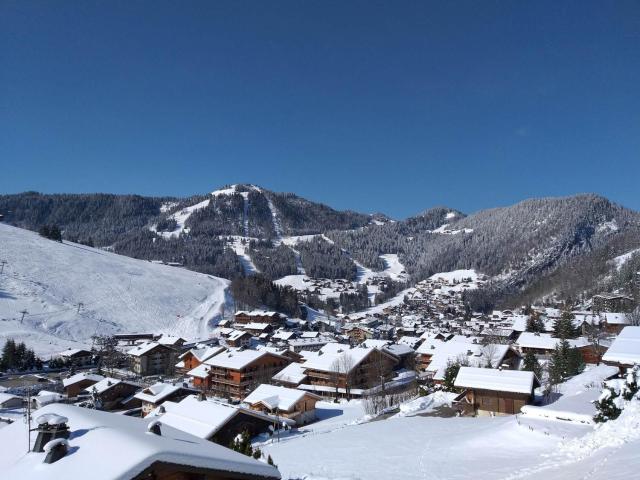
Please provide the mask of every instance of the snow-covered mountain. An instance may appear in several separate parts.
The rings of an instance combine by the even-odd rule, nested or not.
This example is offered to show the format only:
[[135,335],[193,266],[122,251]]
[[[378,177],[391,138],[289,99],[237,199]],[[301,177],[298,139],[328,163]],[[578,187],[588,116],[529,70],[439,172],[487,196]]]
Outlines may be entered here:
[[0,210],[9,224],[37,230],[43,225],[55,224],[61,227],[65,239],[104,248],[135,258],[179,263],[189,269],[230,279],[260,273],[273,280],[302,275],[317,278],[356,280],[363,268],[375,275],[389,268],[385,259],[392,255],[406,271],[403,279],[416,283],[437,272],[472,269],[492,277],[497,301],[502,302],[507,294],[522,302],[554,292],[573,295],[607,273],[608,260],[640,247],[640,214],[594,194],[559,198],[530,199],[511,206],[479,211],[469,216],[449,207],[434,207],[408,219],[395,221],[381,214],[372,215],[336,210],[289,193],[276,193],[255,185],[236,183],[205,194],[182,199],[108,195],[44,195],[33,193],[0,196]]
[[0,278],[0,340],[11,336],[25,341],[40,354],[48,354],[80,342],[85,346],[92,335],[119,332],[165,332],[180,335],[188,339],[206,337],[211,329],[216,324],[229,300],[227,292],[228,281],[223,279],[179,268],[134,259],[78,244],[67,242],[61,243],[43,238],[36,233],[6,225],[0,224],[0,262],[5,262]]

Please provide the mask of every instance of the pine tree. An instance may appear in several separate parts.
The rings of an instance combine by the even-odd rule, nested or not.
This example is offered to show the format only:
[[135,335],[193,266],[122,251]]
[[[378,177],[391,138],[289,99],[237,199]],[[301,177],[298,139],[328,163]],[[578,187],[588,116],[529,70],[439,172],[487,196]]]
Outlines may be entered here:
[[10,369],[15,368],[16,362],[16,345],[14,340],[10,338],[6,340],[4,347],[3,346],[2,358],[1,360],[3,369]]
[[230,448],[233,450],[248,456],[253,456],[254,452],[250,442],[251,438],[249,432],[245,429],[241,434],[237,435],[235,439],[230,443]]
[[598,412],[594,417],[594,422],[601,423],[618,418],[622,411],[618,406],[616,400],[620,396],[611,386],[605,386],[601,395],[595,403],[596,408]]
[[638,367],[637,365],[627,370],[627,374],[621,391],[622,396],[624,400],[628,401],[632,400],[637,393],[639,389],[638,384]]
[[573,376],[579,374],[584,368],[584,361],[581,353],[578,348],[571,348],[566,352],[567,358],[566,362],[567,364],[567,370],[566,372],[567,376]]
[[454,385],[457,376],[459,372],[461,366],[460,362],[449,362],[445,370],[443,382],[446,391],[454,392],[456,389]]
[[530,351],[526,353],[523,361],[523,365],[522,370],[535,372],[534,373],[539,380],[542,375],[542,367],[534,353]]
[[527,331],[531,332],[544,333],[545,329],[544,323],[540,317],[540,313],[533,309],[527,320],[526,329]]
[[562,339],[569,339],[578,337],[578,332],[573,324],[574,314],[569,310],[564,310],[561,315],[559,319],[555,321],[553,329],[554,333],[553,334],[554,337]]

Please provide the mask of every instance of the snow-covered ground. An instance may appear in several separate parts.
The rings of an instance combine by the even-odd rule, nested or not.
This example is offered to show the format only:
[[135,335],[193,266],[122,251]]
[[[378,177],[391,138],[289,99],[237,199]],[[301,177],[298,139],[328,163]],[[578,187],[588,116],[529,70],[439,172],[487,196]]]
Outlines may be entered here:
[[430,231],[432,233],[444,234],[449,235],[455,235],[461,233],[472,233],[473,229],[468,228],[458,229],[451,229],[449,228],[449,224],[444,224],[439,227],[435,229]]
[[399,411],[394,418],[398,417],[409,416],[434,412],[437,409],[444,406],[451,406],[452,402],[458,394],[449,392],[439,391],[434,392],[434,393],[421,397],[416,398],[400,404]]
[[247,252],[249,248],[249,243],[251,239],[246,237],[232,236],[234,237],[227,237],[230,238],[229,247],[233,249],[242,265],[244,270],[246,274],[251,275],[255,274],[259,271],[253,262],[250,256]]
[[616,375],[619,370],[615,367],[602,364],[598,366],[590,365],[580,374],[559,385],[557,394],[561,396],[553,403],[543,406],[526,406],[522,409],[524,417],[566,421],[587,424],[593,424],[593,417],[597,412],[592,402],[598,399],[601,393],[603,381]]
[[[0,342],[9,337],[24,341],[41,355],[47,355],[68,347],[86,345],[91,336],[97,333],[122,332],[166,332],[192,339],[206,337],[213,325],[220,317],[224,306],[231,303],[226,291],[229,281],[178,268],[125,257],[101,250],[67,242],[61,243],[46,239],[33,232],[0,224],[1,259],[7,261],[0,279]],[[22,321],[22,311],[26,312]]]
[[[207,207],[210,203],[210,199],[208,199],[191,206],[186,207],[179,211],[172,214],[168,217],[175,220],[177,225],[173,231],[169,232],[158,232],[162,237],[167,238],[176,237],[180,235],[185,229],[185,224],[188,218],[196,211]],[[152,226],[151,229],[152,231],[156,231],[156,226]]]
[[283,442],[263,445],[262,450],[273,458],[284,478],[327,479],[463,479],[472,478],[482,471],[482,478],[503,478],[517,469],[536,466],[540,461],[541,455],[550,453],[558,439],[519,424],[514,417],[492,418],[437,418],[414,416],[346,426],[321,435],[309,435]]
[[[640,462],[640,401],[630,402],[618,420],[595,426],[581,423],[526,415],[470,418],[441,418],[420,416],[450,402],[452,394],[440,392],[403,403],[399,414],[385,420],[370,422],[363,410],[345,409],[345,405],[319,402],[318,406],[326,417],[328,407],[332,413],[318,423],[301,428],[299,432],[287,435],[278,442],[270,440],[260,442],[261,450],[272,457],[285,479],[302,478],[309,480],[404,479],[532,479],[623,479],[636,478]],[[591,391],[599,393],[602,380],[613,374],[610,366],[593,366],[561,386],[562,397],[548,409],[567,410],[577,415],[591,409]],[[361,402],[350,402],[349,406],[356,406]],[[342,409],[342,415],[332,416]]]
[[617,270],[618,269],[619,270],[625,263],[631,259],[633,255],[640,253],[640,248],[638,248],[630,251],[622,255],[616,257],[612,259],[613,262]]
[[[276,285],[289,286],[298,291],[313,290],[319,288],[319,297],[324,300],[328,298],[338,298],[342,292],[355,293],[358,284],[368,284],[369,297],[372,303],[380,288],[375,284],[377,279],[383,279],[387,278],[396,281],[407,281],[408,277],[404,267],[400,261],[397,254],[385,254],[380,256],[386,266],[384,270],[377,272],[364,266],[353,259],[357,269],[357,273],[355,281],[323,279],[313,279],[307,275],[299,259],[299,255],[294,246],[300,242],[309,241],[317,235],[308,235],[310,236],[290,237],[283,238],[281,242],[290,247],[296,256],[298,274],[285,276],[275,281]],[[329,241],[325,236],[319,236]]]
[[472,269],[463,269],[447,272],[436,273],[429,278],[432,280],[442,280],[450,283],[456,281],[460,282],[464,279],[470,278],[474,282],[478,280],[478,275],[476,271]]

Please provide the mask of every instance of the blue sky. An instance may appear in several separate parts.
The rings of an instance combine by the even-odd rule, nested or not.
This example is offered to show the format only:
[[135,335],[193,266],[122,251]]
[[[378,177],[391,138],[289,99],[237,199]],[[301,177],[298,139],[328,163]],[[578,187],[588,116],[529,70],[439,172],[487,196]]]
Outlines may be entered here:
[[0,192],[106,192],[180,196],[206,192],[228,183],[255,183],[277,191],[291,191],[338,208],[384,212],[400,219],[434,205],[447,205],[467,212],[513,203],[528,197],[597,192],[634,209],[640,209],[640,3],[634,0],[611,2],[571,1],[378,2],[320,1],[79,1],[2,0],[0,12]]

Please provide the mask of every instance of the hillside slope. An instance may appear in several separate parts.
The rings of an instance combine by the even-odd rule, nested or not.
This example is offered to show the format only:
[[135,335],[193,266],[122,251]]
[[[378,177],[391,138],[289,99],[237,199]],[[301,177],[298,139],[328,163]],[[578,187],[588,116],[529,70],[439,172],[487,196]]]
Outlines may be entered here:
[[[205,337],[219,318],[229,300],[226,291],[229,281],[183,269],[137,260],[69,242],[60,243],[43,238],[32,232],[0,224],[0,261],[6,261],[0,280],[0,339],[14,337],[25,341],[42,354],[54,352],[76,341],[86,343],[95,333],[134,332],[164,332],[177,334],[189,339]],[[27,312],[21,322],[22,310]]]

